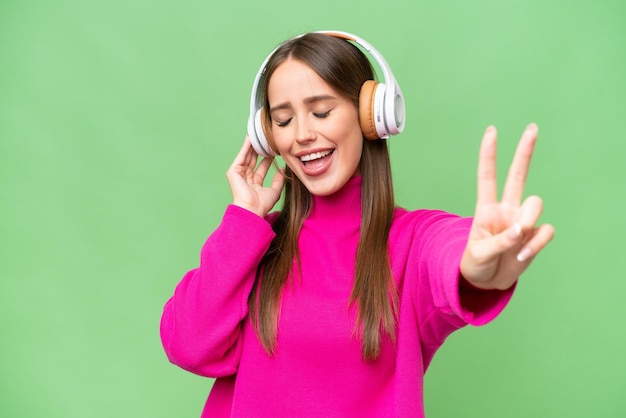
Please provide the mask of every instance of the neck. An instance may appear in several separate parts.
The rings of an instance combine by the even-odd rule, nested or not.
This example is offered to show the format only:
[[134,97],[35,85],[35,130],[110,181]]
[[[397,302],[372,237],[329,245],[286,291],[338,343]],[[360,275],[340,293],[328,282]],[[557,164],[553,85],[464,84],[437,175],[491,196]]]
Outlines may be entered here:
[[331,195],[325,196],[313,196],[311,212],[309,218],[335,220],[344,222],[350,219],[357,219],[360,223],[361,215],[361,177],[357,176],[352,178],[345,184],[343,188]]

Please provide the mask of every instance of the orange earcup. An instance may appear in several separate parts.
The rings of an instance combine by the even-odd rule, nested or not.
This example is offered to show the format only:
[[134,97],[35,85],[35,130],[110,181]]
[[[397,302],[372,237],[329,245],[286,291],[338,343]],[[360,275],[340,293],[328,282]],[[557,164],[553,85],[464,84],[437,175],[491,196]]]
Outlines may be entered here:
[[359,120],[361,129],[366,139],[373,140],[379,139],[379,137],[376,130],[374,117],[374,96],[378,83],[373,80],[366,80],[363,84],[360,90],[359,97]]

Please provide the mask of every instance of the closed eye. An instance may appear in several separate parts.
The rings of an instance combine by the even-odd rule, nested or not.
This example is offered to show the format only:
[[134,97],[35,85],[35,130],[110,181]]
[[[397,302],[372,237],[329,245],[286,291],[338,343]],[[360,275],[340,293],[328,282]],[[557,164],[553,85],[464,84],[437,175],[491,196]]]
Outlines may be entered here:
[[280,127],[284,127],[287,126],[292,119],[293,118],[290,118],[284,121],[276,121],[276,125]]
[[329,116],[330,113],[332,109],[331,109],[327,111],[322,113],[318,113],[314,112],[313,115],[318,118],[323,119]]

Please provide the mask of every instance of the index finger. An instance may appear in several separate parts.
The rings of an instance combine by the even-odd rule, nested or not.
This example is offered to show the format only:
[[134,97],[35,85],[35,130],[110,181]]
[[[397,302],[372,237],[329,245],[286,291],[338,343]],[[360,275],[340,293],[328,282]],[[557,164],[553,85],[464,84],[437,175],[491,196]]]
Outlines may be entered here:
[[514,206],[519,206],[523,196],[523,192],[537,136],[538,129],[536,124],[531,123],[525,130],[518,144],[507,178],[504,188],[502,197],[502,201],[510,204]]
[[253,170],[256,164],[258,157],[251,144],[249,137],[246,135],[242,147],[239,151],[233,162],[233,166],[250,166]]
[[479,158],[477,180],[477,205],[492,203],[497,201],[496,159],[496,138],[497,134],[494,126],[489,126],[486,130],[483,137],[479,153]]

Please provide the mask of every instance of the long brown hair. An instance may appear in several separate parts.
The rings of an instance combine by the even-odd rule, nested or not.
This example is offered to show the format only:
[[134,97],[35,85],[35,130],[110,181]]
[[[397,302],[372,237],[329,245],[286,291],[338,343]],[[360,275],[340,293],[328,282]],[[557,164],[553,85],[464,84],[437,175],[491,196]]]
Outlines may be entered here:
[[[384,140],[365,140],[360,163],[360,171],[362,179],[362,211],[361,230],[355,262],[355,279],[349,302],[357,305],[357,323],[355,329],[362,339],[362,357],[367,360],[373,360],[379,356],[384,335],[395,341],[397,293],[392,275],[388,253],[388,238],[394,210],[394,201],[390,162],[387,145]],[[251,320],[263,346],[268,353],[275,353],[281,292],[286,283],[298,274],[294,269],[300,267],[297,243],[300,229],[311,208],[312,198],[305,186],[287,167],[283,208],[272,226],[276,235],[260,264],[255,284],[249,299]],[[267,93],[267,84],[274,70],[287,59],[296,59],[308,65],[337,92],[352,100],[357,108],[360,88],[365,81],[375,79],[371,64],[362,52],[350,42],[324,34],[311,33],[285,42],[277,49],[268,62],[262,88],[265,95],[265,109],[269,108]],[[266,127],[271,124],[269,112],[264,112]],[[270,132],[266,129],[268,140],[272,144]]]

